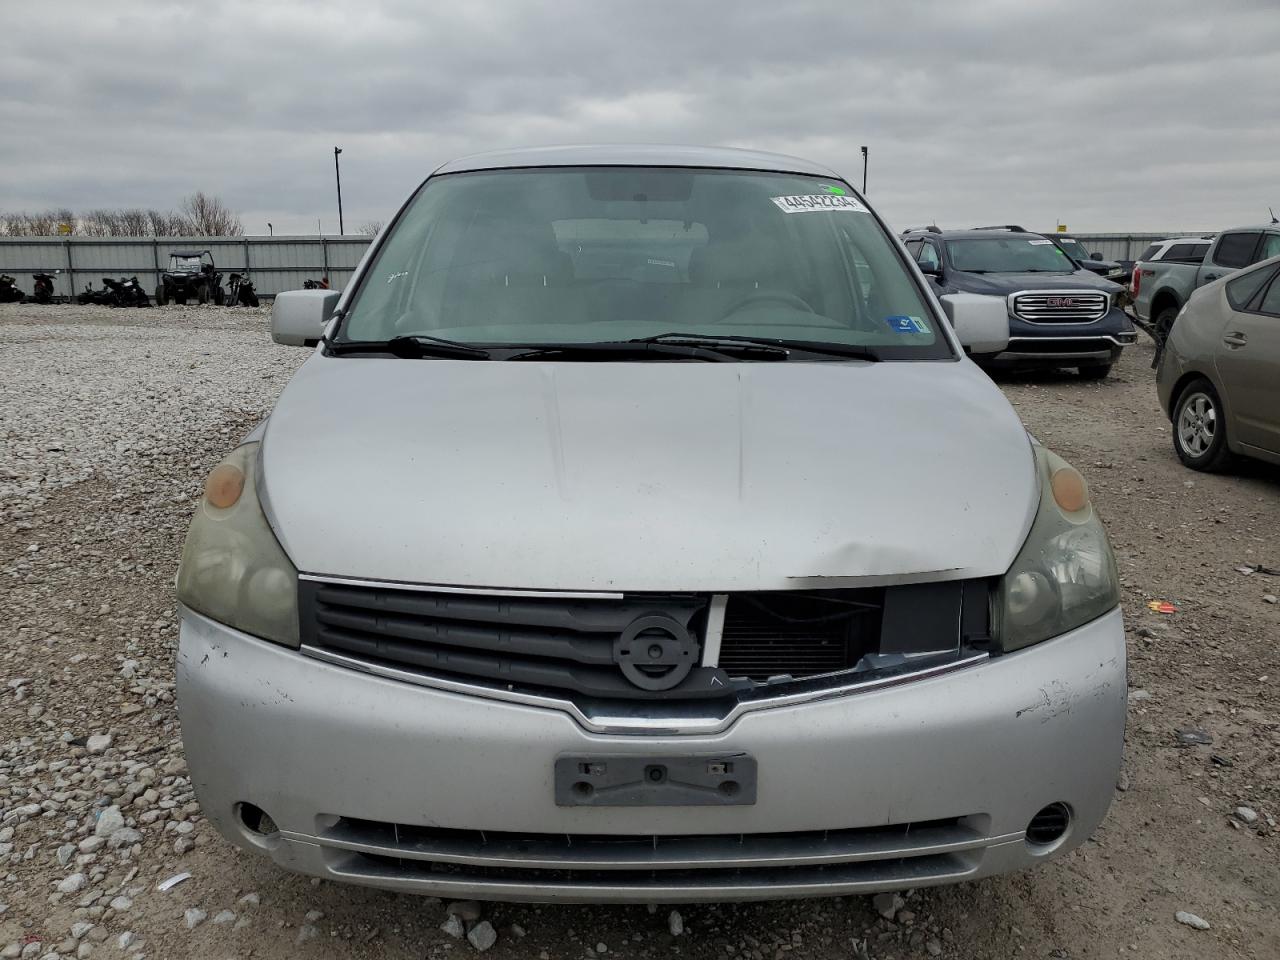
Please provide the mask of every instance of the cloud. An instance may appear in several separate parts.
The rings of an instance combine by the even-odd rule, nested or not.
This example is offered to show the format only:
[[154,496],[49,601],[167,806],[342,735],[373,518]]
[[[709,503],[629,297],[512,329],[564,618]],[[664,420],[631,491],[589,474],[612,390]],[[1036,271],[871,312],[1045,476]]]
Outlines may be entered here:
[[805,155],[861,180],[860,145],[870,145],[869,196],[892,224],[1018,222],[1046,230],[1060,220],[1079,231],[1205,229],[1255,221],[1280,200],[1275,159],[1280,153],[1274,78],[1280,75],[1280,21],[1271,2],[1120,4],[1082,0],[1035,4],[998,0],[951,3],[625,3],[561,0],[556,4],[476,0],[448,5],[389,0],[348,3],[210,3],[62,2],[44,16],[9,18],[0,80],[0,209],[172,204],[196,188],[219,194],[242,213],[250,232],[312,231],[317,217],[336,229],[331,148],[341,144],[346,224],[386,218],[430,169],[452,156],[511,145],[601,141],[685,142],[744,145]]

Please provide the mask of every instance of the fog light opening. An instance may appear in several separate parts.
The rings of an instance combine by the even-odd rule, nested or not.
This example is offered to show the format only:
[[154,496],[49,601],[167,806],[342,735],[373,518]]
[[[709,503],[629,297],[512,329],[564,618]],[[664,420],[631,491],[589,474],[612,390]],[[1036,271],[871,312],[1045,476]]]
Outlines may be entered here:
[[264,839],[270,839],[280,832],[275,822],[265,811],[253,804],[246,802],[242,802],[236,805],[236,816],[243,827],[253,836]]
[[1029,845],[1039,848],[1049,847],[1058,843],[1068,832],[1072,817],[1070,809],[1064,802],[1054,802],[1041,809],[1030,821],[1026,830],[1026,840]]

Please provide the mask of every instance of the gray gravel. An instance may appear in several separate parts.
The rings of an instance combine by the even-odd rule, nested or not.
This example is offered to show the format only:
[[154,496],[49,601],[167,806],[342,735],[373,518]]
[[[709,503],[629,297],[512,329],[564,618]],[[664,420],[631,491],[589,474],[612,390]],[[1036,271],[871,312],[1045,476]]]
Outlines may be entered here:
[[[480,949],[501,958],[788,958],[1193,957],[1280,956],[1277,812],[1280,806],[1279,610],[1240,567],[1280,567],[1280,473],[1255,467],[1225,478],[1191,475],[1173,460],[1151,385],[1148,346],[1132,351],[1103,385],[1057,376],[1005,379],[1002,385],[1035,433],[1086,472],[1111,532],[1122,568],[1131,660],[1129,755],[1113,812],[1097,835],[1079,851],[1038,871],[950,888],[817,901],[612,908],[443,903],[307,880],[237,851],[212,834],[193,795],[173,700],[174,566],[206,471],[262,416],[306,352],[273,346],[266,336],[267,312],[193,307],[131,311],[92,307],[0,305],[0,957],[258,958],[339,957],[397,960],[464,956]],[[1211,930],[1191,930],[1174,916],[1195,903],[1213,906]],[[1148,599],[1171,599],[1180,612],[1164,617],[1145,609]],[[161,892],[159,883],[186,871],[192,877]],[[1175,730],[1204,734],[1179,747]]]

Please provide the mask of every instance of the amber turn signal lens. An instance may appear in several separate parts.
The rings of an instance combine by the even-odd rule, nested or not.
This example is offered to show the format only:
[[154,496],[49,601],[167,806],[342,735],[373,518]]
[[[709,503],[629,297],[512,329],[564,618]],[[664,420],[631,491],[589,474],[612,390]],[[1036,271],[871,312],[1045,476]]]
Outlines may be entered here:
[[1054,472],[1051,478],[1051,487],[1054,499],[1058,506],[1067,513],[1075,513],[1084,509],[1089,503],[1087,487],[1081,474],[1073,468],[1063,467]]
[[214,507],[223,509],[233,506],[239,499],[244,487],[245,477],[241,469],[231,464],[223,463],[213,469],[206,480],[204,492],[207,501]]

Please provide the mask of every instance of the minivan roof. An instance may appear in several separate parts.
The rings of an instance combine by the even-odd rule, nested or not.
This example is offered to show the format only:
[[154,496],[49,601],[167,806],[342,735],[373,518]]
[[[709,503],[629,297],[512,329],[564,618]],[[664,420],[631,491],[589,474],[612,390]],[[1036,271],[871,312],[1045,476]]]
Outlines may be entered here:
[[833,171],[819,164],[791,156],[737,148],[646,144],[571,145],[519,148],[476,154],[449,161],[435,170],[435,174],[522,167],[602,166],[659,166],[729,168],[804,174],[841,179]]

